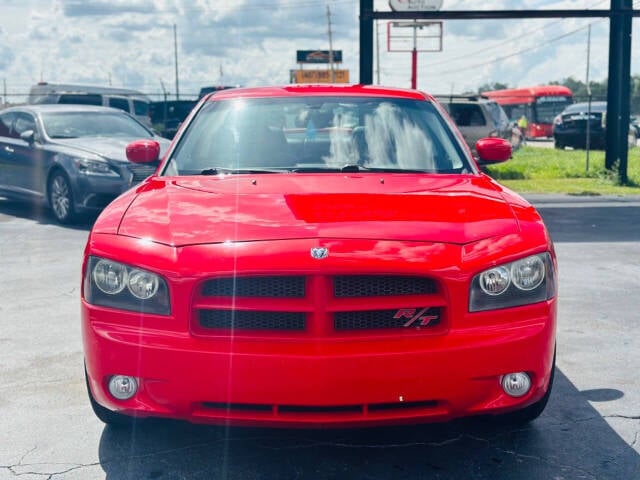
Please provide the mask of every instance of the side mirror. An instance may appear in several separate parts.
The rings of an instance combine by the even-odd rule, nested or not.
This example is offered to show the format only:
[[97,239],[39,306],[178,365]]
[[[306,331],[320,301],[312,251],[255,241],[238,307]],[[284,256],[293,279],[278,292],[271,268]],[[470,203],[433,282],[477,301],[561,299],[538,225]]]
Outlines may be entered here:
[[480,164],[496,163],[503,162],[511,158],[512,152],[511,143],[504,139],[491,137],[492,138],[485,138],[478,140],[475,146],[479,159]]
[[26,130],[20,134],[20,138],[30,144],[34,143],[35,141],[35,134],[34,130]]
[[128,160],[134,163],[149,163],[157,161],[159,158],[160,150],[160,146],[158,142],[154,140],[137,140],[126,146],[126,155]]

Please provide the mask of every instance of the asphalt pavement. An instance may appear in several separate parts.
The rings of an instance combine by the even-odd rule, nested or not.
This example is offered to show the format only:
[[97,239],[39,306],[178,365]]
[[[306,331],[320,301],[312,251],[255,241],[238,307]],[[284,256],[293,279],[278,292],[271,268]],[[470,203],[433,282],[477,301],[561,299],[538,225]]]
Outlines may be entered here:
[[543,215],[556,244],[559,262],[559,311],[557,376],[549,404],[542,416],[528,426],[516,428],[478,420],[412,427],[317,431],[210,427],[167,421],[146,421],[127,431],[104,426],[92,414],[84,387],[79,315],[79,289],[82,253],[91,222],[73,227],[58,226],[47,211],[33,209],[0,199],[0,456],[0,480],[83,479],[356,479],[635,480],[640,478],[640,340],[640,197],[579,197],[543,195],[529,197]]

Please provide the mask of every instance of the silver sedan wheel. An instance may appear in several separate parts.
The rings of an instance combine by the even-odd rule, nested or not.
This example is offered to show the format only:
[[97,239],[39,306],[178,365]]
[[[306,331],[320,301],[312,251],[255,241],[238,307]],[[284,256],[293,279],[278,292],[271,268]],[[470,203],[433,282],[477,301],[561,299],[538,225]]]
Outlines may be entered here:
[[66,222],[70,221],[73,215],[73,199],[70,185],[66,177],[60,173],[56,173],[50,181],[49,193],[50,203],[56,218],[61,222]]

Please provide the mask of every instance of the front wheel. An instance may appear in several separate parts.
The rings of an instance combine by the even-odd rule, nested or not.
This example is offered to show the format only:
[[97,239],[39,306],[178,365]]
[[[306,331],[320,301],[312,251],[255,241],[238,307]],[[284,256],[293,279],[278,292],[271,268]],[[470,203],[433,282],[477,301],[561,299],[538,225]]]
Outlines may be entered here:
[[57,221],[64,224],[68,224],[75,220],[76,216],[72,188],[67,176],[62,171],[58,170],[52,174],[48,182],[48,199],[54,215]]

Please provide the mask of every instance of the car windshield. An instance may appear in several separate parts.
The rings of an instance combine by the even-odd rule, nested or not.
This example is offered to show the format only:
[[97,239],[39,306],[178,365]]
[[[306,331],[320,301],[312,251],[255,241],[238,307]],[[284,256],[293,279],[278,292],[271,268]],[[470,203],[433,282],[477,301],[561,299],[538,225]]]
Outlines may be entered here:
[[152,133],[135,120],[125,114],[106,112],[70,112],[42,112],[42,120],[45,132],[50,138],[55,139],[86,137],[126,137],[145,138],[152,137]]
[[164,170],[164,175],[183,175],[250,172],[257,171],[271,172],[348,171],[411,171],[441,173],[456,173],[472,171],[450,128],[431,102],[405,99],[348,97],[311,97],[240,98],[210,102],[203,107],[178,144]]
[[535,105],[538,123],[552,123],[554,118],[563,111],[566,107],[572,103],[572,99],[569,97],[555,96],[545,96],[537,98]]

